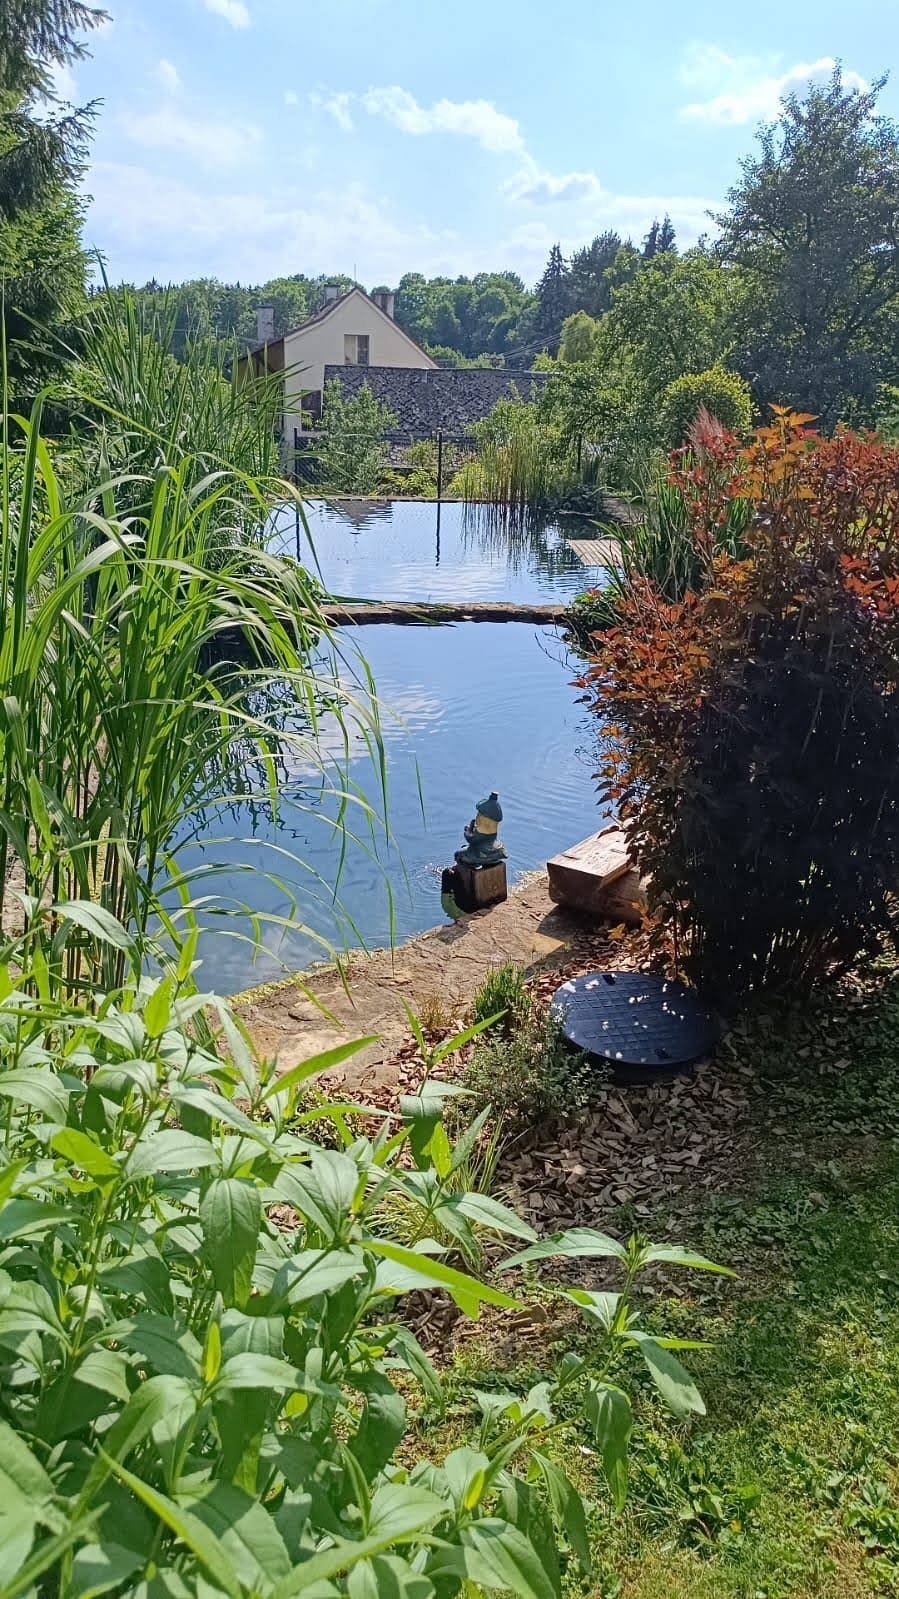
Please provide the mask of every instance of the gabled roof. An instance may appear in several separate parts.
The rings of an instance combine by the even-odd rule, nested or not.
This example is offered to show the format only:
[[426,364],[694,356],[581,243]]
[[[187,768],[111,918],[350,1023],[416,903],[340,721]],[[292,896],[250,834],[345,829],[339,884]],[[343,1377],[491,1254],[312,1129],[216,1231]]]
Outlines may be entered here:
[[276,339],[258,342],[247,349],[246,354],[251,355],[262,349],[279,344],[315,325],[326,320],[335,310],[355,295],[360,295],[379,315],[436,368],[437,364],[424,348],[407,333],[395,319],[387,315],[367,293],[357,284],[327,303],[317,312]]

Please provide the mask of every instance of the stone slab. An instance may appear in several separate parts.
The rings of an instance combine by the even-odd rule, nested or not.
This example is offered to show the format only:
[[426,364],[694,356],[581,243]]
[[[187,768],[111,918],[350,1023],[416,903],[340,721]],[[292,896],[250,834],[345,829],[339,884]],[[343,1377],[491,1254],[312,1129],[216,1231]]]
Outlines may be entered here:
[[336,966],[297,975],[236,997],[236,1008],[258,1047],[284,1070],[349,1038],[378,1034],[378,1041],[327,1075],[327,1088],[348,1093],[393,1083],[397,1073],[390,1060],[410,1036],[403,999],[419,1010],[425,1001],[437,998],[446,1018],[447,1030],[464,1022],[471,1000],[490,969],[510,960],[528,970],[563,956],[578,927],[550,898],[544,873],[526,878],[501,905],[474,914],[453,925],[436,927],[394,950],[353,953],[344,964],[345,983]]

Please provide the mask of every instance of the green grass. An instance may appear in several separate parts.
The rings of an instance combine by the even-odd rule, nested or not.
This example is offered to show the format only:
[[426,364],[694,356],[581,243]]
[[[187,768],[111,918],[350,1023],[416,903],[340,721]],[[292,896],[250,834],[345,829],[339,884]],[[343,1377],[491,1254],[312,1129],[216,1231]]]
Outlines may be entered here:
[[[747,1145],[756,1155],[725,1193],[693,1197],[674,1219],[660,1211],[646,1226],[658,1238],[669,1221],[673,1235],[739,1271],[735,1282],[691,1278],[687,1297],[663,1299],[649,1318],[669,1333],[708,1336],[714,1347],[687,1357],[706,1401],[708,1415],[688,1427],[663,1417],[647,1389],[641,1395],[628,1506],[615,1518],[602,1488],[588,1428],[570,1438],[561,1462],[594,1504],[591,1528],[600,1559],[595,1586],[582,1588],[572,1576],[569,1591],[629,1599],[851,1599],[857,1595],[899,1593],[899,1067],[899,995],[892,983],[876,997],[861,995],[848,1014],[838,1004],[821,1018],[758,1015],[735,1038],[737,1053],[756,1062],[762,1087]],[[472,1387],[529,1384],[552,1365],[553,1346],[545,1334],[510,1341],[508,1362],[497,1354],[495,1335],[458,1356],[450,1382],[463,1428]],[[572,1348],[572,1327],[551,1333]],[[582,1332],[581,1353],[591,1352]]]

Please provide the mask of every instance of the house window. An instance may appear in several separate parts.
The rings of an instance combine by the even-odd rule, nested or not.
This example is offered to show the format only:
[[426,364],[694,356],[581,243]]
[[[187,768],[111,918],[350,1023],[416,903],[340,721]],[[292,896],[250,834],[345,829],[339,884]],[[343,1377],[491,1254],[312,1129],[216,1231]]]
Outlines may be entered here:
[[348,365],[356,364],[361,365],[370,365],[369,354],[369,335],[359,335],[345,334],[344,339],[344,362]]

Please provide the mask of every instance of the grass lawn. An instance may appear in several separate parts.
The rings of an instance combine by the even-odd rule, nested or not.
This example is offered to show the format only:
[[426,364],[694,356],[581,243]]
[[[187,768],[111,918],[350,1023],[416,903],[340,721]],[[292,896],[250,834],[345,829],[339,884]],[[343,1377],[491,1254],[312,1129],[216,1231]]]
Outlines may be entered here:
[[[662,1280],[650,1322],[677,1335],[709,1337],[712,1349],[685,1356],[705,1397],[708,1415],[690,1426],[666,1419],[630,1361],[621,1378],[639,1398],[628,1506],[616,1518],[601,1483],[589,1429],[578,1419],[557,1457],[593,1502],[592,1525],[599,1561],[593,1586],[570,1575],[568,1591],[628,1599],[738,1599],[899,1594],[899,980],[885,975],[866,995],[850,989],[821,1012],[755,1016],[734,1037],[735,1050],[754,1061],[764,1093],[756,1094],[750,1140],[754,1155],[726,1192],[682,1198],[676,1218],[678,1238],[739,1272],[736,1281],[680,1273]],[[450,1407],[461,1433],[471,1416],[471,1387],[528,1385],[551,1368],[554,1352],[571,1347],[590,1353],[589,1334],[574,1322],[563,1331],[553,1319],[540,1339],[505,1358],[493,1337],[477,1336],[458,1351],[449,1379]],[[652,1236],[670,1236],[672,1216],[661,1212],[642,1225]],[[633,1218],[616,1212],[596,1217],[596,1224],[626,1233]],[[597,1262],[592,1285],[610,1284]]]

